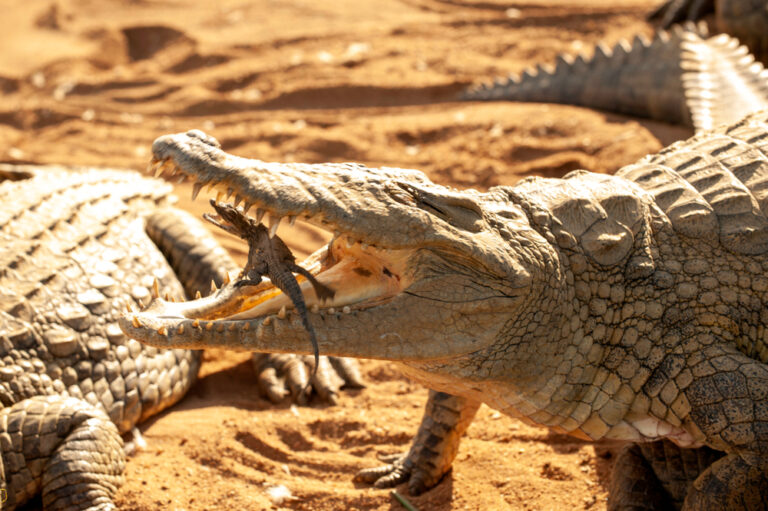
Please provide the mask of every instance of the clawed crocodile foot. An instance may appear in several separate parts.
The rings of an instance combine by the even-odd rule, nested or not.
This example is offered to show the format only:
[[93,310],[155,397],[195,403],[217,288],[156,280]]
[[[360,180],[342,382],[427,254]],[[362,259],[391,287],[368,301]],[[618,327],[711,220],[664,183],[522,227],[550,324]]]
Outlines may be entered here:
[[408,482],[408,490],[411,495],[420,495],[437,483],[443,474],[436,474],[434,466],[422,466],[409,454],[397,454],[383,456],[378,459],[387,464],[382,466],[361,470],[354,476],[354,482],[370,484],[377,488],[390,488]]
[[359,388],[364,387],[356,360],[336,357],[320,357],[317,370],[312,377],[314,362],[312,357],[289,354],[270,354],[258,353],[253,356],[252,360],[257,376],[260,393],[274,403],[282,401],[286,396],[291,395],[293,400],[299,404],[306,404],[314,392],[322,401],[331,404],[337,404],[339,391],[342,387]]

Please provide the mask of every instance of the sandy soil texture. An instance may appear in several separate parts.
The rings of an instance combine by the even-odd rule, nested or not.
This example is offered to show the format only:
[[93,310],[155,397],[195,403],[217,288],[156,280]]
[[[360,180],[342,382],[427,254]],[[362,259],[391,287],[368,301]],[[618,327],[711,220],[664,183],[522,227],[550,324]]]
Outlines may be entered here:
[[[607,173],[688,134],[684,129],[566,106],[532,104],[455,102],[456,94],[466,85],[551,60],[560,52],[586,51],[599,40],[609,43],[653,30],[643,20],[655,0],[528,0],[332,0],[221,0],[43,0],[5,5],[0,21],[0,161],[146,168],[151,140],[162,134],[200,128],[216,136],[227,151],[268,160],[316,162],[346,161],[424,169],[436,182],[479,189],[510,184],[527,175],[559,176],[578,167]],[[185,510],[270,509],[267,487],[284,484],[296,498],[274,507],[310,510],[401,510],[388,492],[355,485],[350,478],[359,469],[377,465],[377,456],[406,450],[420,418],[427,391],[403,378],[391,364],[363,362],[368,388],[344,393],[337,407],[272,405],[256,394],[248,355],[208,351],[199,381],[180,404],[141,426],[149,448],[130,459],[118,502],[123,510]],[[522,424],[484,407],[467,433],[453,469],[436,488],[411,501],[423,511],[457,509],[604,509],[613,451]],[[316,230],[299,226],[280,232],[300,256],[309,253],[327,238]],[[180,185],[181,206],[199,213],[208,209],[203,196],[192,204],[187,187]],[[225,238],[226,245],[242,258],[243,245]]]

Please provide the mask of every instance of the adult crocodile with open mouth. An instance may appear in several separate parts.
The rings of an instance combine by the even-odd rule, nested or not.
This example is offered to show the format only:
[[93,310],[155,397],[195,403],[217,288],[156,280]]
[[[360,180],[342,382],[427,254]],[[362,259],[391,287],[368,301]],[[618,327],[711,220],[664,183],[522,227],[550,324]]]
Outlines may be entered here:
[[[753,509],[765,505],[760,495],[768,489],[768,314],[768,217],[768,111],[678,143],[608,176],[576,170],[562,179],[529,178],[512,187],[460,191],[434,184],[420,171],[345,164],[316,165],[267,163],[226,154],[214,139],[198,131],[160,137],[153,146],[157,170],[178,173],[196,181],[195,190],[210,184],[243,205],[242,216],[253,210],[257,223],[268,213],[273,230],[283,217],[300,218],[335,233],[331,241],[300,264],[320,282],[336,291],[332,299],[321,303],[309,279],[300,283],[322,354],[396,361],[410,375],[432,389],[422,425],[408,454],[383,468],[364,471],[358,477],[382,487],[408,481],[411,492],[419,492],[437,483],[455,458],[461,436],[481,403],[520,419],[589,440],[614,439],[630,442],[616,462],[609,507],[613,509],[649,509],[668,503],[688,509]],[[255,285],[232,283],[206,298],[180,304],[156,299],[142,312],[126,315],[119,324],[128,335],[152,346],[312,353],[304,325],[285,294],[266,281]]]

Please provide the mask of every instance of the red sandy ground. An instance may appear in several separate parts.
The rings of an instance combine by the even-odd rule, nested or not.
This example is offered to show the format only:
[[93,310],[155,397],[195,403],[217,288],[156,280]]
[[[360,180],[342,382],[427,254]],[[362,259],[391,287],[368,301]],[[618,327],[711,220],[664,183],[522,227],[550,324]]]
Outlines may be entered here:
[[[152,139],[162,134],[200,128],[216,136],[227,151],[268,160],[313,162],[354,160],[370,165],[420,168],[440,183],[481,189],[510,184],[527,175],[559,176],[578,167],[607,173],[688,134],[684,129],[566,106],[502,103],[458,103],[454,95],[468,84],[551,60],[559,53],[585,51],[593,45],[652,31],[642,19],[654,0],[533,0],[517,3],[494,0],[339,0],[333,1],[277,0],[63,0],[17,2],[4,6],[0,22],[0,160],[145,168]],[[180,404],[141,426],[149,448],[128,460],[127,483],[117,495],[121,510],[156,510],[270,509],[267,486],[283,484],[297,497],[282,506],[291,509],[401,509],[388,492],[354,485],[350,477],[359,469],[378,465],[376,456],[406,450],[420,418],[426,390],[402,377],[392,364],[363,361],[367,389],[343,393],[338,406],[273,406],[256,395],[248,354],[207,352],[199,381]],[[483,407],[464,440],[453,469],[436,488],[411,501],[423,511],[457,509],[604,509],[613,451],[525,425]],[[280,232],[301,256],[317,247],[325,237],[306,226]],[[198,213],[206,209],[206,201],[189,202],[189,190],[180,186],[181,205]],[[227,239],[234,253],[242,258],[242,245]]]

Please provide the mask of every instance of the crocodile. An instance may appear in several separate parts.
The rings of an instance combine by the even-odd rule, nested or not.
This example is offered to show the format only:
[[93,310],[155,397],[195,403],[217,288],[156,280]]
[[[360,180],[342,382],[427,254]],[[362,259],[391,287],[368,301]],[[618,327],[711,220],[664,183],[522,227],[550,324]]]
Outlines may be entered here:
[[698,132],[724,124],[736,122],[748,114],[768,108],[768,72],[737,39],[726,34],[709,37],[706,25],[688,23],[657,32],[650,40],[638,34],[631,43],[623,39],[612,48],[601,44],[596,47],[592,56],[576,55],[559,55],[554,65],[539,65],[522,73],[470,88],[461,94],[461,99],[472,101],[491,101],[502,100],[570,104],[691,127]]
[[[650,509],[661,505],[689,509],[763,509],[768,475],[768,191],[768,110],[731,125],[703,132],[608,175],[575,170],[561,179],[529,177],[514,185],[462,191],[432,183],[420,170],[366,167],[358,164],[294,164],[265,162],[226,154],[215,139],[197,130],[158,138],[153,145],[154,165],[164,172],[236,194],[246,207],[276,218],[295,217],[334,233],[330,242],[300,264],[336,294],[322,304],[309,281],[301,284],[322,354],[388,360],[431,389],[425,414],[409,452],[387,465],[362,471],[356,479],[382,487],[405,483],[413,494],[434,486],[449,469],[463,434],[481,403],[520,420],[589,441],[616,440],[627,444],[616,460],[609,509]],[[144,310],[123,315],[118,324],[128,336],[155,347],[196,349],[216,346],[232,350],[310,354],[303,323],[284,295],[267,282],[255,286],[231,284],[200,300],[173,303],[157,297]]]
[[749,47],[751,52],[763,62],[768,64],[768,7],[764,0],[668,0],[662,4],[648,16],[652,20],[658,20],[663,28],[668,28],[674,24],[686,21],[697,21],[714,14],[714,28],[737,38]]
[[[50,166],[0,165],[0,334],[0,495],[3,509],[14,509],[40,493],[45,510],[114,510],[113,496],[122,482],[125,459],[121,434],[132,431],[136,424],[177,402],[193,384],[200,364],[200,351],[156,350],[124,335],[116,322],[123,308],[147,304],[163,288],[174,298],[207,293],[213,284],[224,285],[238,267],[198,219],[173,207],[172,187],[163,181],[143,178],[136,171]],[[266,395],[279,398],[286,392],[273,375],[297,360],[262,356],[258,360]],[[290,388],[303,388],[305,379],[297,378],[288,378]],[[321,395],[332,395],[336,390],[314,382]]]

